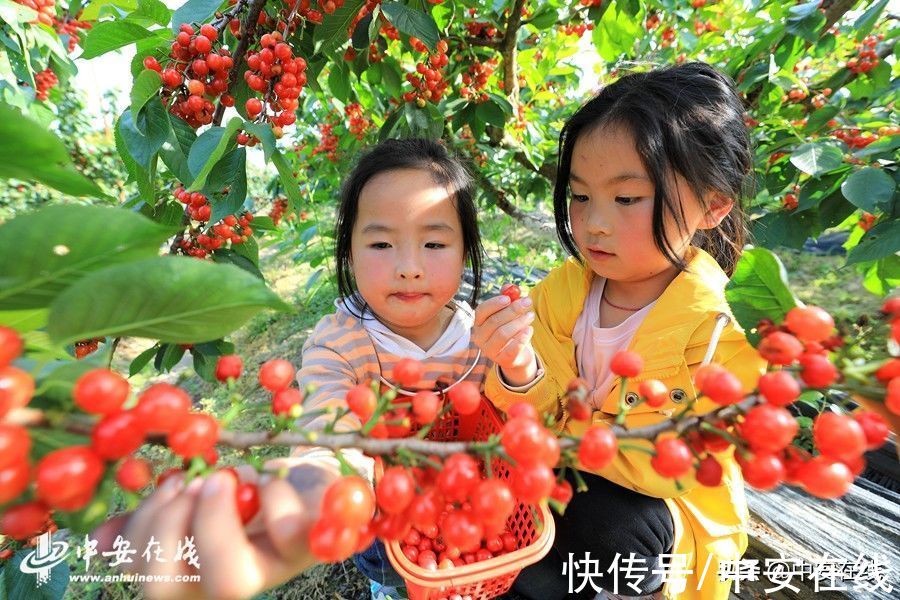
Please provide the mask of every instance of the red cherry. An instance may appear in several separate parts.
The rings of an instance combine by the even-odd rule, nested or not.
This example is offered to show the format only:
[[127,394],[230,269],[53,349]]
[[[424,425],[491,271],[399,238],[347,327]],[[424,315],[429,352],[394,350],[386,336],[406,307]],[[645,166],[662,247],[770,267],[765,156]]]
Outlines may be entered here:
[[30,468],[28,462],[21,460],[12,463],[5,467],[0,467],[0,505],[4,504],[18,497],[28,486],[30,479]]
[[510,407],[507,411],[508,418],[511,420],[519,417],[523,417],[527,419],[536,420],[538,419],[538,413],[534,406],[526,402],[519,401],[510,406]]
[[740,380],[734,375],[723,367],[718,366],[705,372],[700,387],[702,394],[708,397],[714,402],[721,405],[728,405],[740,402],[744,396]]
[[501,432],[501,443],[510,457],[517,462],[527,462],[531,460],[542,452],[544,442],[542,434],[543,426],[531,419],[520,417],[508,420]]
[[145,433],[138,417],[133,412],[120,412],[105,417],[94,426],[91,446],[98,455],[107,460],[116,460],[130,454],[143,444],[145,437]]
[[583,436],[578,451],[578,458],[582,465],[588,469],[595,471],[603,469],[614,459],[618,451],[617,440],[611,429],[604,425],[595,425],[588,429]]
[[688,473],[692,466],[692,456],[689,448],[682,440],[675,438],[665,438],[655,443],[655,455],[651,460],[651,465],[661,476],[672,478],[678,478]]
[[77,380],[72,392],[75,403],[85,412],[100,414],[108,414],[119,410],[128,397],[130,390],[129,382],[120,375],[108,369],[101,368],[88,371]]
[[407,358],[403,358],[398,361],[395,366],[392,373],[393,380],[402,387],[411,387],[417,384],[422,378],[424,370],[422,363],[418,360]]
[[784,407],[790,405],[799,397],[801,390],[799,384],[793,376],[788,371],[771,371],[760,377],[757,384],[758,390],[768,403],[775,406]]
[[751,454],[746,458],[736,453],[737,462],[741,468],[745,481],[753,487],[762,490],[772,490],[785,478],[786,474],[784,463],[776,455],[766,452],[757,452]]
[[203,24],[200,29],[200,34],[207,38],[211,41],[215,41],[218,37],[218,32],[216,28],[209,24]]
[[31,447],[31,439],[27,430],[22,426],[11,424],[0,423],[0,469],[6,468],[14,463],[24,462],[29,454]]
[[300,390],[293,388],[288,388],[274,393],[272,400],[272,412],[276,415],[290,415],[295,406],[300,407],[303,401],[303,396]]
[[472,507],[475,515],[483,523],[492,523],[500,521],[506,522],[506,520],[515,508],[516,502],[512,491],[507,483],[495,478],[483,480],[476,486],[472,495]]
[[216,444],[219,433],[219,426],[217,421],[209,415],[201,413],[187,413],[168,434],[167,443],[173,453],[187,459],[202,455]]
[[458,548],[463,552],[473,552],[477,550],[480,545],[483,533],[482,527],[478,522],[470,513],[459,510],[452,510],[445,518],[443,522],[442,531],[443,536],[447,543],[452,546]]
[[0,326],[0,368],[5,367],[21,355],[24,347],[24,342],[16,330],[4,326]]
[[274,359],[266,362],[260,367],[259,374],[259,381],[262,387],[272,392],[276,392],[288,388],[294,379],[295,374],[295,370],[293,366],[289,361],[282,359]]
[[521,291],[519,286],[515,284],[511,283],[505,283],[501,288],[500,293],[508,297],[511,303],[517,301],[521,296]]
[[47,506],[40,502],[28,502],[7,508],[0,518],[0,533],[13,539],[23,541],[35,536],[46,530],[50,520],[50,512]]
[[429,391],[419,391],[413,396],[412,403],[412,413],[415,421],[421,425],[425,425],[433,422],[441,409],[441,401],[436,393]]
[[309,535],[309,546],[312,553],[319,561],[336,563],[345,560],[351,556],[357,544],[358,538],[358,529],[345,527],[330,519],[321,518],[313,525]]
[[138,403],[133,410],[148,433],[169,433],[188,413],[192,404],[190,396],[182,389],[167,383],[157,383],[146,389],[139,397]]
[[784,408],[768,404],[759,404],[748,411],[740,428],[741,435],[750,445],[754,451],[778,452],[790,444],[799,429],[797,422],[791,414]]
[[152,477],[152,473],[149,463],[144,459],[133,457],[127,457],[118,468],[116,474],[116,480],[121,487],[126,490],[136,492],[142,489],[148,485]]
[[655,379],[651,379],[643,381],[639,385],[639,395],[644,398],[647,405],[656,408],[663,406],[669,400],[669,390],[663,382]]
[[103,474],[103,463],[100,457],[90,448],[83,446],[73,446],[54,451],[44,456],[37,465],[35,478],[37,496],[53,508],[66,511],[74,511],[82,508],[89,503]]
[[161,72],[161,67],[157,59],[152,56],[148,56],[143,59],[143,64],[146,69],[152,70],[157,72]]
[[816,448],[823,454],[835,460],[851,460],[865,452],[867,443],[864,431],[859,423],[849,416],[827,411],[819,415],[815,420],[813,426],[813,437]]
[[719,462],[712,456],[705,456],[699,463],[696,474],[697,481],[702,485],[709,487],[716,487],[721,485],[723,470]]
[[33,379],[30,374],[23,370],[13,366],[0,367],[0,420],[10,411],[26,406],[31,399],[35,388]]
[[262,103],[259,99],[255,98],[251,98],[246,101],[245,106],[246,111],[248,115],[252,118],[257,116],[262,111],[263,107]]
[[516,497],[523,502],[530,504],[535,504],[546,498],[551,494],[555,481],[555,477],[551,468],[544,464],[535,463],[529,464],[518,464],[512,469],[511,488]]
[[[571,500],[574,494],[573,488],[567,480],[558,481],[554,486],[550,497],[555,500],[563,504],[568,504]],[[493,550],[489,547],[488,549],[495,553],[499,550]]]
[[829,386],[837,381],[839,374],[837,369],[826,356],[815,354],[805,354],[800,357],[799,362],[801,369],[800,376],[806,385],[813,388],[824,388]]
[[852,484],[854,477],[847,465],[824,456],[817,456],[809,461],[802,467],[799,475],[805,490],[812,495],[821,498],[830,499],[842,496],[847,492]]
[[445,460],[443,467],[438,475],[437,482],[438,489],[448,501],[465,501],[478,483],[481,475],[479,467],[475,459],[467,454],[454,454]]
[[375,495],[369,482],[358,476],[347,476],[339,479],[329,486],[324,495],[322,502],[322,515],[333,519],[348,527],[361,527],[366,524],[372,519],[375,509]]
[[809,342],[820,342],[830,337],[834,328],[834,320],[828,312],[816,306],[793,307],[785,316],[785,326],[802,340]]
[[401,466],[396,466],[386,469],[375,487],[376,500],[379,508],[389,515],[396,515],[402,513],[409,505],[415,495],[415,482],[405,468]]
[[364,384],[358,384],[348,391],[345,399],[350,410],[364,423],[368,421],[374,413],[377,406],[377,399],[371,387]]
[[[886,420],[880,414],[870,411],[861,411],[854,414],[854,418],[863,430],[866,441],[866,450],[873,450],[879,448],[886,442],[890,432],[890,428]],[[2,450],[2,442],[0,442],[0,450]],[[2,433],[0,433],[0,438],[2,438]]]
[[790,334],[780,331],[774,331],[762,339],[758,347],[759,354],[768,362],[773,365],[790,365],[801,356],[804,349],[803,345],[797,338]]
[[193,41],[194,47],[199,53],[204,54],[211,50],[212,46],[210,39],[203,35],[198,35]]
[[255,483],[248,482],[238,483],[235,491],[235,495],[238,514],[241,520],[242,524],[246,524],[258,513],[260,506],[260,502],[258,488]]
[[459,414],[464,416],[474,414],[479,408],[481,404],[481,394],[477,385],[468,381],[462,381],[449,390],[448,395],[455,411]]
[[237,380],[241,376],[243,364],[239,355],[223,355],[218,358],[215,374],[217,381],[226,382],[229,378]]
[[610,363],[610,370],[616,375],[622,377],[634,377],[638,375],[643,368],[643,360],[637,353],[629,351],[620,351],[614,355]]

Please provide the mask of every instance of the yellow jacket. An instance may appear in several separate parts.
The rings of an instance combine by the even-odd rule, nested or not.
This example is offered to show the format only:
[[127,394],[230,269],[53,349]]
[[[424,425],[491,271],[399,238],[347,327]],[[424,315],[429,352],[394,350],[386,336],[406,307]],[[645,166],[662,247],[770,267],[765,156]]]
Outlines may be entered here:
[[[723,292],[728,278],[710,255],[695,247],[686,272],[680,273],[662,294],[637,331],[628,349],[642,356],[645,366],[641,375],[628,381],[627,391],[636,393],[641,380],[660,379],[671,390],[669,403],[657,409],[642,403],[628,413],[624,426],[634,429],[659,422],[696,395],[691,374],[703,361],[708,350],[715,349],[711,360],[724,365],[743,381],[746,391],[752,390],[765,365],[732,317],[724,328],[716,323],[731,315]],[[650,455],[636,450],[620,451],[613,463],[596,474],[639,493],[665,499],[676,527],[673,554],[684,556],[691,574],[684,575],[682,592],[678,581],[669,581],[663,590],[667,598],[727,599],[730,582],[719,582],[717,577],[719,560],[738,560],[746,548],[748,515],[741,474],[730,449],[716,456],[723,467],[723,484],[715,488],[700,486],[691,475],[680,480],[680,490],[673,480],[659,476],[650,465]],[[557,415],[559,429],[580,436],[589,424],[570,419],[561,401],[569,381],[577,376],[573,329],[587,297],[594,272],[571,257],[530,291],[535,313],[533,345],[543,365],[546,375],[525,393],[510,392],[500,381],[496,366],[490,370],[485,385],[486,395],[503,411],[516,401],[528,401],[540,411]],[[617,412],[619,389],[617,382],[598,411],[594,412],[593,422],[612,422]],[[694,407],[699,414],[717,407],[705,398]],[[629,444],[653,447],[648,441],[628,440]],[[722,332],[716,343],[710,344],[716,330]]]

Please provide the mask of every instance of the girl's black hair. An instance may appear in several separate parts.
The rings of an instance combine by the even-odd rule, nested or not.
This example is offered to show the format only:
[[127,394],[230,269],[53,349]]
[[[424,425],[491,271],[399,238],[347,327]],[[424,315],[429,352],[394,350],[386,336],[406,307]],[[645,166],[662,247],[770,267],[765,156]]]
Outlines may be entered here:
[[471,175],[461,161],[450,153],[443,144],[433,140],[417,138],[403,139],[389,139],[379,143],[362,156],[342,185],[335,230],[335,253],[339,294],[349,300],[355,297],[356,288],[350,263],[351,255],[351,239],[358,212],[359,197],[365,185],[375,176],[389,171],[405,169],[416,169],[428,172],[436,183],[446,188],[453,198],[462,229],[464,256],[473,272],[473,288],[469,301],[474,307],[480,294],[482,273],[482,259],[483,251],[477,221],[473,184]]
[[684,213],[678,193],[670,184],[675,174],[680,174],[702,202],[707,192],[716,192],[734,200],[734,207],[717,228],[697,231],[691,243],[710,253],[728,275],[732,274],[747,236],[746,219],[742,205],[753,163],[753,155],[744,119],[744,110],[731,79],[705,63],[691,62],[641,73],[632,73],[603,88],[597,95],[582,106],[565,124],[560,134],[558,167],[554,193],[554,209],[557,233],[565,249],[573,256],[580,256],[570,227],[568,206],[570,169],[574,146],[579,137],[605,127],[624,127],[631,133],[642,161],[655,187],[652,227],[655,244],[668,260],[680,270],[686,269],[686,262],[678,256],[665,234],[665,216],[670,214],[680,229],[685,227]]

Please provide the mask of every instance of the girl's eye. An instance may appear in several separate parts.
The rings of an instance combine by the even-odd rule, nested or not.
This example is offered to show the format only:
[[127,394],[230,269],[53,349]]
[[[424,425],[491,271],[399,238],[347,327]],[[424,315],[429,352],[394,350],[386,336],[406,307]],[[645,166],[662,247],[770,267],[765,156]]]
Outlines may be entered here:
[[572,200],[576,202],[581,203],[587,202],[589,196],[585,195],[581,195],[573,193],[571,195]]
[[371,248],[380,249],[385,249],[391,246],[387,243],[385,242],[380,242],[371,244],[370,245]]
[[426,243],[426,248],[433,249],[441,249],[446,247],[446,244],[436,242],[432,242],[430,243]]
[[632,205],[638,202],[640,198],[636,197],[631,197],[617,196],[615,199],[616,203],[627,206]]

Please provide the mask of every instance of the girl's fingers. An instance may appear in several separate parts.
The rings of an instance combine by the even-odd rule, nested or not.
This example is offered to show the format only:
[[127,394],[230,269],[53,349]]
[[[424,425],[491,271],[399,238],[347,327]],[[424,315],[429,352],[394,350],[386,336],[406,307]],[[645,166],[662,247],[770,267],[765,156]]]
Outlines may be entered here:
[[177,496],[184,491],[183,475],[177,474],[169,477],[160,487],[141,503],[137,510],[129,518],[122,532],[122,537],[130,542],[133,547],[145,547],[149,540],[153,529],[163,527],[162,522],[158,521],[158,515],[166,513],[162,510]]
[[[150,580],[145,583],[144,591],[148,598],[196,598],[200,588],[197,583],[175,580],[180,575],[202,575],[203,569],[210,560],[205,561],[190,530],[191,520],[197,505],[197,493],[204,482],[198,477],[190,483],[183,493],[177,496],[164,506],[160,507],[158,517],[153,521],[156,526],[148,530],[150,538],[159,543],[151,547],[149,558],[134,556],[146,567],[141,570],[150,576]],[[153,548],[159,548],[161,560],[157,560]],[[138,552],[142,552],[148,545],[144,545]]]
[[303,500],[287,481],[276,478],[262,487],[260,491],[261,509],[266,531],[275,549],[289,562],[297,555],[308,554],[308,547],[307,537],[318,511],[306,506]]
[[514,335],[504,347],[499,351],[496,362],[510,368],[525,366],[531,359],[534,352],[531,346],[530,341],[533,335],[533,328],[528,326]]
[[482,302],[476,307],[475,312],[474,324],[477,326],[481,325],[490,317],[504,308],[510,305],[510,299],[504,295],[498,295]]

